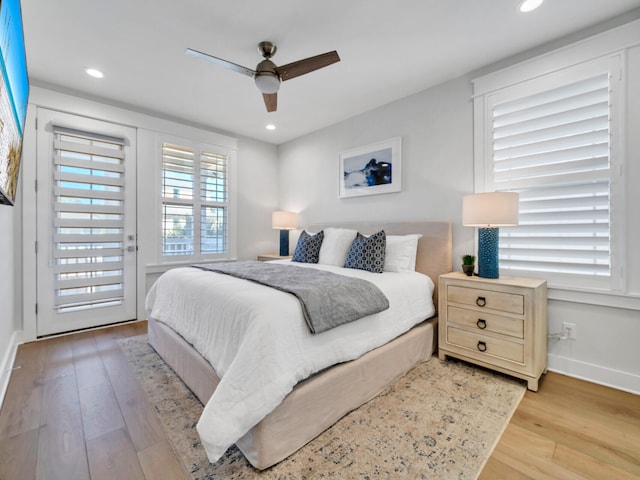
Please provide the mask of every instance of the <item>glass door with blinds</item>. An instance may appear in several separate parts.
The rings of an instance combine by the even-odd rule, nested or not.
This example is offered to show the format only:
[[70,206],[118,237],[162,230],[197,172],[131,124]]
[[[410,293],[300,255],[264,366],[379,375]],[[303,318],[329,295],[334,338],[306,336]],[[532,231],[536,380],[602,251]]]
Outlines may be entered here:
[[47,110],[38,109],[37,148],[37,335],[42,336],[135,319],[136,315],[135,144],[135,130],[131,128]]

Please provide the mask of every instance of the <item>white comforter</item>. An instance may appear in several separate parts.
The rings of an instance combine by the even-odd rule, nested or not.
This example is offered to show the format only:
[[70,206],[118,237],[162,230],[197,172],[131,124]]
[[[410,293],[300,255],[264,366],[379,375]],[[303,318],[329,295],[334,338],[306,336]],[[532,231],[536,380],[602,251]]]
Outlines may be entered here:
[[276,407],[298,382],[331,365],[354,359],[400,335],[435,312],[432,300],[433,283],[429,277],[415,272],[373,274],[365,271],[322,265],[294,264],[366,279],[377,285],[388,297],[390,309],[316,335],[310,333],[304,320],[299,302],[293,295],[230,276],[188,267],[169,270],[158,279],[147,296],[146,305],[149,316],[170,326],[188,341],[211,363],[221,379],[213,395],[205,407],[197,427],[202,443],[211,462],[218,460],[226,450]]

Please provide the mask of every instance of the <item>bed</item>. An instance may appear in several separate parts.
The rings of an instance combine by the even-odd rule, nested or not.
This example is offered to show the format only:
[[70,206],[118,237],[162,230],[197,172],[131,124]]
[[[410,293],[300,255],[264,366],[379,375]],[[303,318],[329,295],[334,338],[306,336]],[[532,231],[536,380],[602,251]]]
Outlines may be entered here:
[[[231,419],[222,418],[232,426],[215,424],[226,403],[213,394],[222,392],[234,368],[253,369],[232,357],[233,362],[221,363],[212,356],[210,344],[199,346],[201,333],[211,327],[194,327],[192,321],[184,322],[180,319],[155,318],[154,312],[158,296],[155,283],[148,296],[149,328],[149,342],[171,368],[178,374],[205,406],[198,428],[210,461],[215,461],[231,438],[254,468],[265,469],[282,460],[303,446],[350,411],[365,403],[418,364],[430,359],[436,347],[437,331],[437,317],[432,309],[427,318],[414,321],[394,338],[345,360],[325,367],[297,382],[288,393],[274,403],[265,407],[269,411],[254,423],[249,419],[249,428],[240,427],[217,446],[209,443],[211,433],[203,428],[227,434],[226,428],[235,429],[235,422],[242,423],[254,413],[252,408],[241,410],[225,396]],[[387,235],[419,234],[414,270],[430,277],[433,290],[433,299],[437,299],[438,275],[451,271],[451,224],[447,222],[414,222],[377,225],[361,223],[351,224],[314,225],[307,230],[313,232],[325,231],[329,228],[353,229],[368,235],[384,228]],[[331,352],[322,355],[323,359],[342,358],[341,342],[358,345],[360,337],[348,337],[357,327],[352,324],[380,325],[374,317],[388,313],[383,312],[315,336],[327,335],[337,346],[328,347]],[[192,308],[191,303],[195,296],[189,300],[169,298],[168,294],[162,294],[168,305],[187,303],[189,308],[202,312],[208,309],[200,305]],[[226,276],[192,269],[181,269],[188,279],[210,275]],[[264,357],[288,354],[288,348],[276,348]],[[306,357],[296,357],[296,367],[304,372]],[[285,312],[287,300],[281,296],[278,300]],[[218,349],[241,347],[230,342]],[[303,347],[309,349],[309,357],[313,357],[313,343]],[[262,291],[255,290],[253,297],[261,297]],[[212,367],[212,363],[219,365],[220,374]],[[192,286],[186,294],[196,295]],[[270,381],[265,380],[264,388],[269,389]],[[390,325],[388,315],[382,323]],[[204,427],[205,417],[212,421]],[[245,387],[239,383],[233,388],[240,389]],[[248,282],[234,278],[231,282]],[[374,332],[367,332],[367,337],[375,336]]]

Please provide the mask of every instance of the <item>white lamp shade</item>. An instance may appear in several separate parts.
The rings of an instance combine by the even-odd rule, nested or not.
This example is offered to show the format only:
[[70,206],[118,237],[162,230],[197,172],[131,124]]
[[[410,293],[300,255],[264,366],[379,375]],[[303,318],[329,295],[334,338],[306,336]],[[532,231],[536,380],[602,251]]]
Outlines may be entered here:
[[490,192],[463,196],[463,209],[462,222],[464,226],[493,227],[518,225],[519,212],[519,197],[518,193],[512,192]]
[[293,212],[281,211],[276,211],[272,213],[272,228],[280,230],[292,230],[297,228],[297,214]]

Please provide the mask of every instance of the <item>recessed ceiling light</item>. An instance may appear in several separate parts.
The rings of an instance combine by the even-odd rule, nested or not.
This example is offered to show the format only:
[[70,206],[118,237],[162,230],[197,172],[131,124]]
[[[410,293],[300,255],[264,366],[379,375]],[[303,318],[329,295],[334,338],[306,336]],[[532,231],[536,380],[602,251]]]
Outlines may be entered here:
[[264,127],[268,130],[275,130],[276,128],[277,127],[273,124],[269,124]]
[[104,74],[99,70],[92,68],[86,68],[85,70],[86,74],[92,77],[97,78],[103,78],[104,76]]
[[521,12],[525,13],[530,12],[538,8],[543,2],[543,0],[525,0],[521,3],[519,8]]

